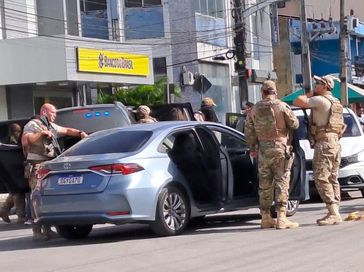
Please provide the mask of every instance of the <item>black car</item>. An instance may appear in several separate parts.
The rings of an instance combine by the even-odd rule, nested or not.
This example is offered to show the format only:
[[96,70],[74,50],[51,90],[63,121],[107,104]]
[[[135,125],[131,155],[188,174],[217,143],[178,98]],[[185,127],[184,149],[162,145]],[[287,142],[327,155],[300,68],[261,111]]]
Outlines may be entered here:
[[[101,130],[111,128],[128,126],[135,123],[135,119],[125,106],[118,101],[113,104],[103,104],[82,106],[65,108],[57,110],[57,116],[56,123],[61,126],[77,128],[89,134]],[[23,127],[31,118],[24,118],[4,121],[0,122],[0,193],[16,192],[29,190],[28,184],[24,176],[24,163],[25,159],[23,155],[22,147],[18,145],[8,144],[11,123],[17,123]],[[59,139],[60,146],[64,150],[68,148],[80,140],[80,138],[66,136]]]

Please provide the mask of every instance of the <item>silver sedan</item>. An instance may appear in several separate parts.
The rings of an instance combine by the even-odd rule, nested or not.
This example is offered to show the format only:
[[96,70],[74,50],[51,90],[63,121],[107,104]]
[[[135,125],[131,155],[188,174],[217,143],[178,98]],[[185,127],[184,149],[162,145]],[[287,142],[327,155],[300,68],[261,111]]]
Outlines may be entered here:
[[[94,224],[110,223],[117,224],[136,222],[149,223],[156,233],[162,235],[179,235],[186,227],[191,218],[197,218],[213,213],[252,207],[258,205],[258,186],[256,169],[250,156],[243,134],[221,124],[177,121],[138,125],[101,131],[93,134],[79,142],[54,160],[45,163],[38,173],[39,181],[36,189],[32,196],[32,201],[36,216],[36,223],[55,225],[59,234],[66,239],[84,238],[89,234]],[[307,198],[304,181],[300,179],[303,165],[298,152],[291,184],[293,191],[291,195],[294,204],[291,213],[296,211],[299,201]]]

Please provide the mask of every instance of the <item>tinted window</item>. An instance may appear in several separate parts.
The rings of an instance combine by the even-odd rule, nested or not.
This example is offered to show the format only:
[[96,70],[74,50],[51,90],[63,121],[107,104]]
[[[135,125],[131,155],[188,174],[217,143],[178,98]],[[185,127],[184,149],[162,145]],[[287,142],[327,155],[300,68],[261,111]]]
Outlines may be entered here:
[[63,153],[62,156],[71,156],[86,155],[99,154],[116,153],[133,152],[138,150],[148,141],[152,134],[152,131],[119,131],[115,132],[110,132],[109,134],[105,134],[101,137],[93,137],[87,138],[82,142],[72,147]]
[[347,126],[347,127],[343,135],[343,137],[347,137],[360,136],[360,130],[353,116],[349,114],[344,114],[344,121]]
[[77,109],[69,111],[63,111],[57,112],[57,118],[55,123],[61,126],[70,127],[76,128],[84,131],[89,133],[106,129],[118,127],[124,127],[130,125],[130,119],[128,116],[128,114],[119,108],[103,107],[105,108],[85,109]]
[[224,147],[228,149],[238,149],[247,148],[247,146],[245,142],[241,139],[230,134],[226,132],[219,131],[212,128],[209,128],[212,130],[220,144]]

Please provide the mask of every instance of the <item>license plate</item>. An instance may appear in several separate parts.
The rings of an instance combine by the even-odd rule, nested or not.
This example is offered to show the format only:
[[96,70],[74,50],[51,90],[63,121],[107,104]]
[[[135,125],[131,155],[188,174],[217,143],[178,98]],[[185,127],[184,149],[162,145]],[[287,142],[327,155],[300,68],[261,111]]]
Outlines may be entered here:
[[66,177],[59,177],[58,180],[58,184],[61,185],[67,185],[82,184],[83,182],[83,176],[68,176]]

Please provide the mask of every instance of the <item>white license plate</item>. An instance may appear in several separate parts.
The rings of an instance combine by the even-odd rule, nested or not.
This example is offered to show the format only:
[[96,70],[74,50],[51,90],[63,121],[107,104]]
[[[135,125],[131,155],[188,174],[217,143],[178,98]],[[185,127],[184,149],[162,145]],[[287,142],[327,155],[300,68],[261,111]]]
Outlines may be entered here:
[[66,177],[59,177],[58,180],[58,184],[61,185],[67,185],[82,184],[83,182],[83,176],[68,176]]

